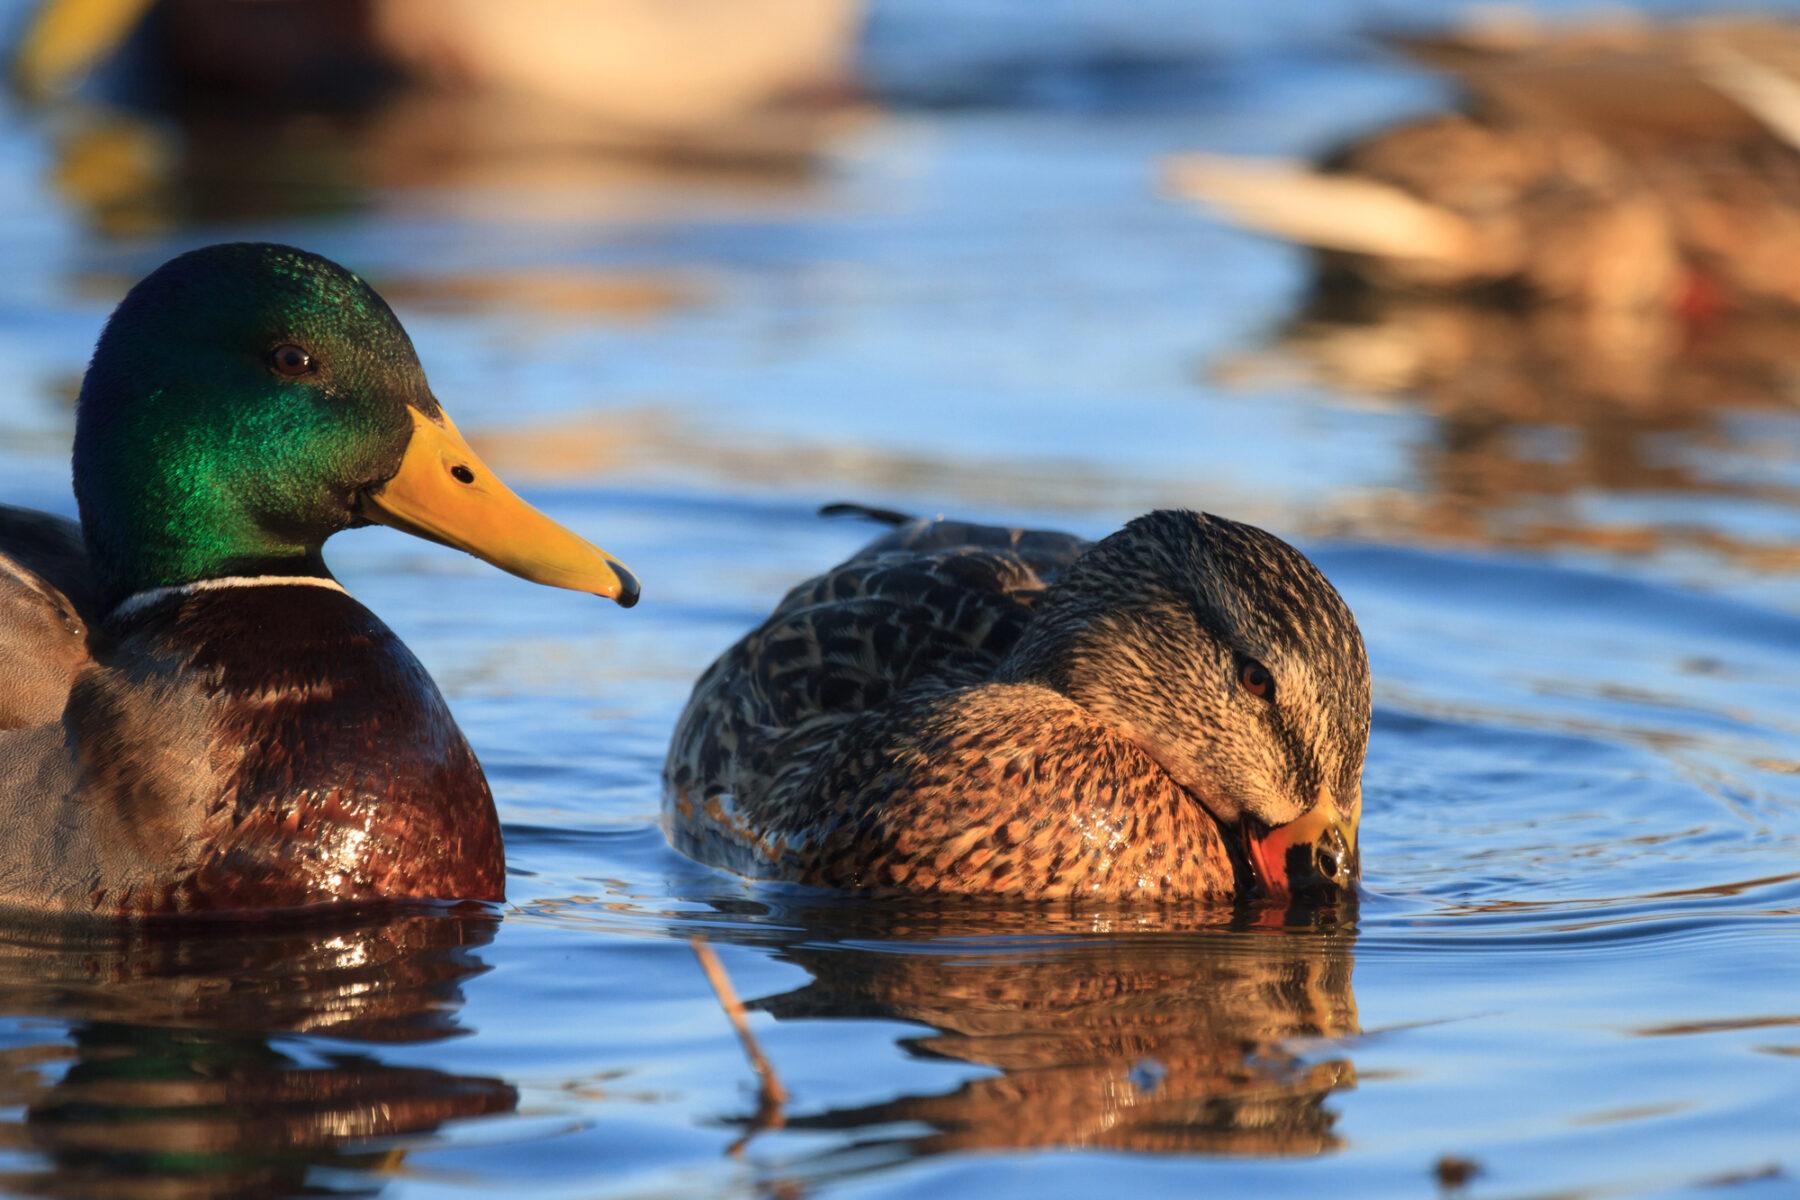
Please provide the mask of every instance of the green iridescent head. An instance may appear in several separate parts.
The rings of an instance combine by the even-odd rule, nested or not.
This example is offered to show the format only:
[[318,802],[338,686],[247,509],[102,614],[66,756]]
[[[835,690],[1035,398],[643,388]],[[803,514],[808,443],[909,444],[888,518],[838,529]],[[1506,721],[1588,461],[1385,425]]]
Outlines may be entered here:
[[208,247],[173,259],[134,287],[111,317],[98,343],[81,391],[74,454],[75,486],[96,575],[109,602],[143,588],[242,574],[325,574],[319,548],[330,534],[359,523],[357,496],[395,474],[412,433],[408,405],[435,417],[440,412],[405,330],[382,299],[356,276],[322,257],[279,245],[231,244]]
[[143,589],[242,575],[326,575],[321,544],[338,530],[377,521],[459,548],[534,581],[636,602],[638,583],[616,560],[523,503],[480,462],[433,397],[409,338],[385,302],[358,277],[322,257],[276,244],[227,244],[189,252],[165,264],[130,291],[103,331],[81,390],[74,453],[75,486],[96,581],[107,606]]

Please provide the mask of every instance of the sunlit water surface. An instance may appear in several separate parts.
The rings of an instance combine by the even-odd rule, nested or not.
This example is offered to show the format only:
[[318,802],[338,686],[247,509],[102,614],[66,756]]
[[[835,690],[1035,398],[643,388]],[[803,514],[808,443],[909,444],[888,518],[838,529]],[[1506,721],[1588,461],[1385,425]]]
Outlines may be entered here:
[[[1366,12],[1334,7],[1251,36],[1246,10],[1176,35],[1078,6],[1039,23],[998,2],[960,10],[976,33],[942,36],[958,6],[878,8],[864,56],[890,106],[825,137],[810,168],[667,168],[566,155],[525,172],[480,157],[388,178],[365,161],[347,180],[286,156],[306,129],[249,140],[228,202],[166,161],[146,191],[98,197],[68,182],[89,118],[0,112],[0,465],[7,501],[66,511],[70,395],[101,319],[129,281],[180,248],[233,237],[290,240],[352,264],[396,302],[444,402],[520,490],[639,570],[647,600],[632,612],[537,588],[387,530],[347,534],[329,548],[334,570],[426,660],[488,769],[506,826],[510,902],[492,915],[413,914],[333,927],[144,932],[0,929],[0,1186],[37,1195],[1029,1196],[1788,1195],[1800,1188],[1800,761],[1800,434],[1788,366],[1731,397],[1673,385],[1649,408],[1571,392],[1522,412],[1464,390],[1352,386],[1272,348],[1305,287],[1304,260],[1156,195],[1156,158],[1183,149],[1303,152],[1443,98],[1442,88],[1341,38]],[[1303,543],[1350,601],[1369,643],[1377,703],[1364,790],[1365,895],[1355,913],[893,908],[743,882],[674,855],[656,825],[662,749],[694,675],[792,583],[848,554],[870,531],[812,515],[841,498],[1104,532],[1153,504],[1187,504],[1259,521]],[[715,946],[790,1100],[773,1111],[689,945],[697,933]],[[1077,53],[1083,21],[1118,43],[1108,55]]]

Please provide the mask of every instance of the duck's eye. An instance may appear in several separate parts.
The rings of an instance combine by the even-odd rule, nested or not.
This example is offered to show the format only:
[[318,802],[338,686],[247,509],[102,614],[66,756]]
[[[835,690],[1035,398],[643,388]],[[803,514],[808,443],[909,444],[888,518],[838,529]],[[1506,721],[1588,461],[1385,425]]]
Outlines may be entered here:
[[314,369],[315,363],[313,356],[301,347],[290,343],[278,346],[269,353],[269,365],[277,374],[291,378],[306,374]]
[[1239,666],[1238,681],[1244,689],[1260,699],[1272,702],[1274,695],[1274,679],[1265,666],[1254,660],[1246,660]]

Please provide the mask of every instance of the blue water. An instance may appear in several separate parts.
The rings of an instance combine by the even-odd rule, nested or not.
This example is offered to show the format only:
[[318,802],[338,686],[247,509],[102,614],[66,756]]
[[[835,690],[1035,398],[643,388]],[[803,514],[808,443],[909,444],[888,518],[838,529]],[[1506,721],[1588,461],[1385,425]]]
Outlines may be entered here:
[[[0,928],[0,1187],[50,1196],[470,1195],[1599,1197],[1800,1194],[1800,422],[1785,391],[1670,380],[1651,406],[1549,392],[1529,411],[1485,399],[1475,375],[1382,388],[1344,379],[1278,342],[1307,285],[1306,260],[1158,194],[1156,161],[1179,150],[1304,153],[1445,99],[1447,89],[1348,38],[1371,19],[1431,16],[1434,5],[1152,7],[877,4],[861,43],[870,111],[819,141],[807,167],[769,171],[481,157],[401,173],[350,154],[322,179],[306,128],[271,131],[226,204],[177,125],[140,116],[125,135],[170,157],[106,204],[68,180],[91,114],[0,111],[0,471],[6,501],[66,511],[70,395],[103,316],[133,279],[181,248],[227,238],[280,238],[345,261],[393,299],[448,410],[521,492],[637,569],[647,598],[631,612],[524,584],[465,557],[380,529],[343,535],[327,550],[334,571],[424,658],[488,770],[506,827],[510,902],[491,913],[426,913],[325,927],[155,931]],[[745,882],[680,858],[657,830],[659,763],[694,676],[796,581],[849,554],[870,531],[812,513],[843,498],[1102,534],[1154,504],[1187,504],[1261,522],[1307,547],[1359,615],[1375,674],[1359,909],[1324,922],[1272,911],[909,909]],[[760,1115],[757,1080],[687,940],[696,934],[716,949],[790,1101]],[[1793,371],[1775,335],[1770,378]]]

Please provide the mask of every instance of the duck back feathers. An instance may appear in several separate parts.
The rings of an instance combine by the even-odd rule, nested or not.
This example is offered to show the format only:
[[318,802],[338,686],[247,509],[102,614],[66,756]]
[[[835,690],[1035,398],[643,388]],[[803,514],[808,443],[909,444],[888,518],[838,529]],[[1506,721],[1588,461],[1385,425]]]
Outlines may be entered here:
[[61,714],[74,679],[91,661],[88,626],[92,592],[79,528],[66,520],[30,510],[0,505],[0,731],[29,727],[56,719]]

